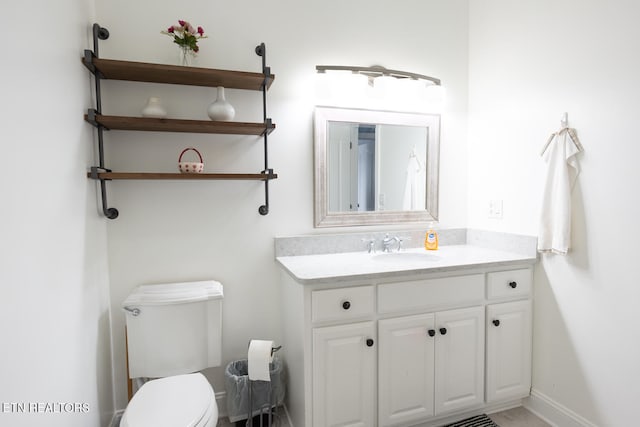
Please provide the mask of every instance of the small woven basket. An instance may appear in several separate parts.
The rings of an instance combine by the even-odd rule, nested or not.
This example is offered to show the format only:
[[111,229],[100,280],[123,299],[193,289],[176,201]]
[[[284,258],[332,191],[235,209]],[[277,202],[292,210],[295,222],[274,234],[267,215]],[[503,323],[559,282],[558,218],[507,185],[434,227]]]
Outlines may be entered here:
[[[181,173],[203,173],[204,165],[202,156],[198,150],[192,147],[184,149],[181,153],[179,157],[178,168]],[[200,162],[182,162],[183,155],[188,151],[194,151],[197,155],[200,161]]]

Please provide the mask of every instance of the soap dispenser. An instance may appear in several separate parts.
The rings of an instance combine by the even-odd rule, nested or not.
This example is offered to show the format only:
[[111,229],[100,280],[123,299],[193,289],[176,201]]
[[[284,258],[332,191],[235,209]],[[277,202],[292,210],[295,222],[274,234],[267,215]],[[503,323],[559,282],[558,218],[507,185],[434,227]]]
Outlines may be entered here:
[[429,228],[425,236],[425,241],[424,245],[426,250],[437,250],[438,248],[438,237],[437,233],[433,228],[433,223],[430,223]]

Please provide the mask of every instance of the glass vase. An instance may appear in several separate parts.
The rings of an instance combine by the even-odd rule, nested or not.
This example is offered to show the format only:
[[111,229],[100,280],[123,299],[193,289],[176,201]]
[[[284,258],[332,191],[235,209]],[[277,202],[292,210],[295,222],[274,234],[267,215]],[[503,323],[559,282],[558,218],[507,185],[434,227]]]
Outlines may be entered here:
[[193,51],[187,46],[179,46],[180,48],[179,61],[179,65],[184,66],[191,66],[194,55]]

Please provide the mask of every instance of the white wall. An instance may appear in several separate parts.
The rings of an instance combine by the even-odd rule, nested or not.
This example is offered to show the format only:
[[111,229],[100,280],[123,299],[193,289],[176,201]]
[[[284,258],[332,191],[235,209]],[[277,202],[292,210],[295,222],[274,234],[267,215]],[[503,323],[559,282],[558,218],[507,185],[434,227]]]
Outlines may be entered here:
[[[607,2],[568,0],[527,1],[490,0],[470,3],[469,180],[468,210],[470,227],[536,235],[544,166],[538,153],[552,131],[557,130],[562,113],[568,111],[570,125],[576,128],[586,151],[578,158],[583,168],[573,195],[573,250],[567,257],[543,256],[535,275],[534,372],[533,389],[578,415],[582,421],[601,426],[626,426],[632,424],[640,395],[636,383],[640,375],[640,325],[636,315],[640,292],[637,277],[638,214],[640,210],[640,194],[635,187],[640,180],[637,164],[640,148],[636,138],[640,88],[637,78],[640,73],[640,28],[636,22],[640,12],[637,2],[617,0]],[[491,199],[504,200],[504,219],[488,220],[488,204]]]
[[[213,278],[225,285],[223,344],[223,363],[245,356],[249,338],[279,338],[278,270],[273,260],[273,240],[274,236],[319,232],[313,229],[313,193],[312,122],[315,64],[381,65],[440,77],[448,88],[448,114],[443,118],[442,135],[441,215],[449,225],[464,226],[466,201],[467,9],[466,1],[405,0],[392,4],[382,1],[265,2],[254,0],[242,2],[200,1],[181,3],[152,1],[96,0],[98,21],[110,30],[111,38],[101,44],[101,56],[134,60],[175,63],[178,49],[160,31],[181,18],[203,27],[210,37],[200,42],[201,53],[195,65],[260,72],[260,59],[252,50],[263,40],[267,46],[267,63],[277,77],[268,95],[268,110],[277,127],[270,137],[270,164],[280,176],[270,184],[271,213],[264,218],[256,212],[263,201],[263,184],[256,182],[114,182],[109,185],[110,203],[121,211],[118,220],[108,222],[117,406],[125,406],[124,317],[119,310],[120,303],[135,286],[145,283]],[[174,171],[180,149],[193,144],[203,153],[206,170],[228,172],[259,172],[263,163],[261,138],[245,137],[141,133],[112,131],[107,135],[106,148],[110,168],[125,171]],[[206,119],[206,107],[216,97],[213,89],[120,82],[105,82],[105,113],[137,115],[149,95],[160,96],[173,117]],[[227,90],[227,99],[237,108],[236,120],[261,121],[260,94]],[[208,372],[217,391],[224,390],[221,368]]]
[[[96,17],[113,35],[101,45],[101,56],[155,62],[174,62],[176,48],[159,31],[181,17],[207,29],[199,66],[259,71],[259,59],[251,50],[260,41],[267,42],[267,60],[277,78],[269,94],[269,113],[279,128],[271,135],[270,162],[281,177],[271,184],[271,212],[266,218],[256,214],[264,193],[259,183],[227,182],[188,183],[114,182],[109,187],[110,201],[122,214],[115,222],[99,216],[95,184],[83,176],[93,161],[94,131],[78,118],[92,102],[90,78],[78,60],[82,50],[89,47],[88,26],[94,13],[92,0],[2,4],[6,34],[20,35],[3,62],[1,132],[5,159],[0,175],[3,202],[0,229],[0,338],[0,403],[88,402],[89,413],[61,414],[0,414],[0,424],[19,426],[73,426],[106,425],[114,408],[125,405],[123,319],[118,304],[139,283],[212,277],[225,283],[224,362],[243,356],[250,337],[278,337],[277,270],[273,262],[272,237],[312,232],[312,137],[313,71],[316,64],[380,65],[437,76],[447,85],[449,103],[443,116],[441,166],[441,223],[535,235],[543,169],[539,149],[566,110],[587,151],[579,158],[583,169],[574,192],[574,251],[567,257],[544,257],[536,273],[534,389],[597,426],[628,426],[638,395],[634,382],[640,375],[634,300],[639,301],[635,263],[639,197],[633,186],[639,177],[633,122],[638,114],[639,30],[634,21],[640,7],[631,1],[581,2],[576,0],[512,2],[497,0],[450,2],[407,0],[390,5],[381,1],[277,2],[267,7],[260,1],[233,3],[195,1],[187,4],[96,0]],[[209,170],[252,172],[262,168],[260,139],[167,134],[139,134],[114,131],[106,137],[109,165],[118,170],[173,170],[179,149],[192,144],[203,150]],[[105,82],[105,112],[136,114],[150,95],[160,95],[174,117],[205,118],[206,105],[215,97],[214,90],[119,82]],[[259,120],[261,113],[255,95],[228,90],[228,99],[238,108],[237,120]],[[488,200],[504,200],[504,219],[487,219]],[[216,389],[222,390],[221,369],[210,372]],[[113,339],[115,386],[111,374],[111,335]],[[467,83],[470,115],[467,157]],[[110,321],[109,298],[115,311]]]
[[[316,64],[382,65],[441,77],[448,90],[448,106],[443,116],[441,166],[441,223],[535,235],[543,169],[539,149],[566,110],[587,151],[579,158],[583,169],[574,192],[574,249],[568,257],[544,257],[536,273],[534,389],[593,424],[603,426],[627,426],[639,396],[633,380],[639,377],[638,323],[633,314],[640,292],[635,284],[638,195],[633,186],[640,174],[634,164],[640,149],[634,137],[640,87],[638,83],[640,31],[634,21],[640,7],[628,0],[607,2],[486,0],[446,2],[407,0],[390,5],[382,1],[277,2],[267,7],[260,1],[233,3],[195,1],[187,4],[96,0],[96,17],[113,35],[101,45],[101,56],[155,62],[174,62],[177,49],[159,31],[181,17],[203,26],[212,37],[201,42],[200,66],[259,71],[259,59],[251,50],[260,40],[267,43],[267,60],[277,78],[269,94],[269,113],[279,128],[271,135],[270,162],[281,177],[271,184],[271,212],[266,218],[256,214],[264,193],[259,183],[227,182],[188,183],[114,182],[109,187],[110,203],[122,212],[115,222],[99,216],[95,184],[83,177],[93,159],[94,131],[78,118],[91,103],[90,78],[78,60],[82,50],[89,47],[88,26],[94,13],[90,0],[65,0],[54,5],[44,1],[2,4],[6,34],[19,34],[19,40],[5,55],[0,91],[3,95],[1,130],[5,161],[0,171],[2,202],[0,281],[3,293],[0,303],[0,403],[88,402],[88,414],[0,414],[0,424],[62,426],[106,425],[114,408],[125,405],[123,319],[118,304],[139,283],[214,277],[225,284],[224,361],[243,356],[249,338],[278,337],[277,270],[273,262],[272,237],[312,232],[312,137],[313,71]],[[118,170],[173,170],[179,149],[192,144],[202,149],[209,170],[253,173],[262,167],[260,139],[167,134],[139,134],[114,131],[106,137],[109,165]],[[160,95],[174,117],[205,118],[206,105],[215,97],[214,90],[119,82],[105,82],[105,112],[136,114],[150,95]],[[238,108],[237,120],[259,120],[261,113],[255,95],[228,90],[228,99]],[[504,200],[504,219],[487,219],[488,200]],[[216,389],[222,390],[221,369],[210,372]],[[115,386],[111,376],[111,326],[113,339]],[[470,117],[467,155],[467,69]],[[109,298],[116,313],[109,319]]]
[[[29,2],[3,2],[0,9],[3,20],[4,57],[2,61],[0,133],[3,161],[0,170],[0,290],[0,426],[81,427],[107,425],[114,410],[112,380],[106,230],[103,220],[98,217],[94,183],[86,178],[87,167],[93,163],[93,131],[81,118],[91,99],[89,74],[81,64],[82,50],[89,46],[88,28],[93,12],[92,2],[87,0],[65,0],[54,2],[40,0]],[[17,413],[14,404],[86,404],[80,412],[60,413],[60,406],[40,409],[57,413]]]

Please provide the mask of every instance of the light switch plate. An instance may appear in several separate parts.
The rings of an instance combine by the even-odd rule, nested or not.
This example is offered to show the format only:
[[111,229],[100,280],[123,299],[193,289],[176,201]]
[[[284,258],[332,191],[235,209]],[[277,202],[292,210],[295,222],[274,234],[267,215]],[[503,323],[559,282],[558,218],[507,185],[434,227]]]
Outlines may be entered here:
[[488,213],[489,218],[494,219],[502,219],[503,217],[503,201],[501,200],[490,200],[489,203],[489,215]]

